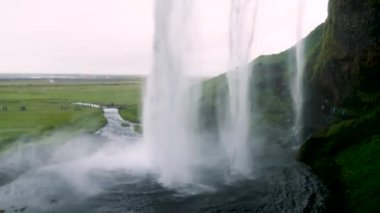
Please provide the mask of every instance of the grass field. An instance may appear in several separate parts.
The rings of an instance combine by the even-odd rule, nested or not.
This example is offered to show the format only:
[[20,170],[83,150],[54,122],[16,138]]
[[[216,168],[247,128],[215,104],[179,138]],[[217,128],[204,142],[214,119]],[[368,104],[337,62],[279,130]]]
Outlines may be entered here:
[[[106,124],[106,122],[101,109],[97,109],[84,107],[77,107],[71,103],[79,102],[92,103],[102,105],[112,105],[118,107],[123,118],[137,123],[139,119],[138,111],[141,94],[141,83],[138,81],[133,81],[113,79],[105,80],[61,80],[51,84],[48,80],[0,80],[0,150],[9,144],[16,140],[21,140],[26,141],[46,135],[58,130],[64,130],[74,134],[84,132],[94,132]],[[6,111],[2,110],[4,106],[8,109]],[[25,110],[21,110],[24,106]]]

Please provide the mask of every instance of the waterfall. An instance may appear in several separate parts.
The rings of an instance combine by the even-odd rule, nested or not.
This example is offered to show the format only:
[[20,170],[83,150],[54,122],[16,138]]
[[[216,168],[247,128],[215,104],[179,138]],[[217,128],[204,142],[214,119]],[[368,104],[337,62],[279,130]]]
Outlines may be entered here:
[[257,1],[247,0],[231,0],[229,31],[229,69],[231,71],[227,73],[228,89],[228,108],[224,127],[222,135],[222,141],[226,151],[230,164],[230,169],[235,173],[246,175],[250,174],[252,169],[251,142],[249,141],[251,124],[250,87],[251,67],[248,66],[254,34],[255,16],[257,13]]
[[196,171],[209,171],[213,173],[228,170],[233,174],[248,176],[252,171],[252,161],[250,135],[251,120],[250,91],[250,78],[251,68],[247,65],[249,61],[254,34],[255,16],[258,2],[249,0],[231,0],[231,5],[229,29],[229,47],[230,53],[228,70],[233,70],[227,74],[229,91],[227,111],[222,125],[218,125],[221,135],[221,141],[209,141],[201,136],[197,127],[197,120],[199,103],[197,94],[193,95],[194,91],[189,75],[198,66],[194,65],[197,54],[193,52],[194,33],[196,29],[195,18],[193,12],[194,0],[155,0],[155,20],[154,61],[152,71],[147,80],[144,102],[143,116],[144,134],[143,132],[144,142],[148,144],[153,169],[157,174],[161,183],[166,186],[173,187],[197,184],[199,179]]
[[191,49],[192,32],[191,19],[192,8],[193,4],[192,0],[155,0],[155,27],[154,50],[154,62],[152,71],[147,80],[146,90],[143,113],[144,135],[144,140],[149,146],[153,164],[153,167],[159,175],[159,179],[162,184],[168,186],[185,185],[191,183],[193,178],[192,169],[196,147],[194,129],[191,122],[194,116],[192,103],[190,91],[190,81],[186,75],[192,67],[190,58],[189,49]]
[[303,11],[304,13],[305,1],[303,0],[299,0],[298,10],[297,29],[296,33],[297,43],[295,51],[296,59],[295,73],[292,82],[291,89],[291,93],[293,101],[294,118],[293,127],[293,133],[295,136],[295,147],[300,147],[303,136],[303,106],[304,102],[303,83],[304,69],[305,65],[304,52],[304,45],[301,39],[302,39]]

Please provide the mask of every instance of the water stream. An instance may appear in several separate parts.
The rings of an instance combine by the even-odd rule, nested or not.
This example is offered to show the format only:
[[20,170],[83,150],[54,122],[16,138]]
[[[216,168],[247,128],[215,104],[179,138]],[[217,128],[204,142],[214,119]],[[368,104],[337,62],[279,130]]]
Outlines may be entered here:
[[107,120],[107,125],[98,131],[97,134],[101,135],[108,138],[108,139],[115,140],[120,140],[131,141],[135,140],[137,137],[141,137],[139,133],[135,131],[137,124],[124,120],[123,119],[119,114],[117,108],[105,108],[104,111],[104,115]]

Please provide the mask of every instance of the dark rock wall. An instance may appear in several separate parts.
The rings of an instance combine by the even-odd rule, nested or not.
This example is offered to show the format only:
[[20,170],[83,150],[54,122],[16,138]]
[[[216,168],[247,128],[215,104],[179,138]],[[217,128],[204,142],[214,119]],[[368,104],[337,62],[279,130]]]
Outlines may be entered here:
[[313,136],[305,142],[299,153],[299,159],[308,164],[323,181],[330,190],[330,196],[327,203],[329,212],[380,212],[380,207],[378,203],[380,186],[380,160],[377,155],[380,145],[380,56],[379,28],[380,24],[380,0],[329,0],[329,12],[320,41],[318,45],[307,62],[305,84],[307,89],[305,107],[305,122],[312,131]]
[[307,65],[306,84],[309,90],[309,95],[306,101],[306,121],[315,127],[322,127],[328,120],[321,120],[320,117],[327,117],[332,109],[351,105],[372,104],[378,101],[373,98],[369,100],[367,95],[379,93],[380,89],[380,83],[376,82],[380,80],[379,33],[380,24],[379,1],[371,0],[331,0],[329,3],[329,15],[326,21],[324,30],[320,46],[314,53]]

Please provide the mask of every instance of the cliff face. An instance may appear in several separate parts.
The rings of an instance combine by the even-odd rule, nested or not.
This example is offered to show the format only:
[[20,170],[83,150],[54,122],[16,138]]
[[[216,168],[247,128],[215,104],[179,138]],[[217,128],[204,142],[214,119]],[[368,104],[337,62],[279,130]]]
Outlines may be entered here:
[[377,95],[380,90],[380,84],[375,81],[380,78],[379,66],[380,64],[379,56],[380,44],[379,36],[380,24],[380,16],[379,9],[380,5],[378,0],[330,0],[329,5],[329,15],[326,21],[324,30],[318,49],[308,63],[307,68],[307,76],[306,83],[309,88],[310,95],[307,99],[306,104],[310,108],[308,120],[315,124],[321,124],[321,113],[325,115],[335,108],[346,107],[355,103],[358,105],[372,105],[377,102]]
[[380,54],[380,0],[329,0],[329,15],[320,41],[307,63],[305,85],[308,91],[305,106],[305,123],[314,130],[314,136],[307,140],[301,149],[299,155],[300,160],[311,166],[314,171],[324,182],[330,190],[331,194],[328,205],[330,212],[379,212],[380,208],[378,204],[380,185],[380,160],[378,156],[380,149]]
[[370,79],[380,77],[380,73],[375,69],[379,67],[379,20],[379,10],[378,5],[367,0],[331,0],[329,4],[329,16],[326,22],[326,26],[323,39],[322,48],[312,77],[312,81],[319,91],[323,92],[323,97],[328,99],[338,105],[343,104],[349,98],[361,91],[366,92],[376,92],[380,90],[380,84],[371,84]]
[[[295,73],[295,47],[277,54],[261,56],[250,63],[251,71],[250,87],[251,95],[251,111],[260,112],[259,128],[256,126],[251,127],[252,131],[265,131],[269,135],[278,136],[278,131],[273,132],[273,130],[280,130],[282,136],[286,135],[290,137],[291,133],[290,130],[293,117],[292,103],[289,85],[289,81]],[[203,83],[203,92],[202,103],[200,108],[201,114],[201,129],[207,131],[212,130],[218,125],[217,118],[218,110],[221,111],[226,103],[226,98],[228,90],[225,73],[219,76]],[[304,39],[305,55],[306,60],[309,61],[315,53],[320,47],[321,39],[323,32],[324,24],[321,24]],[[283,137],[282,143],[286,144],[291,138]]]

